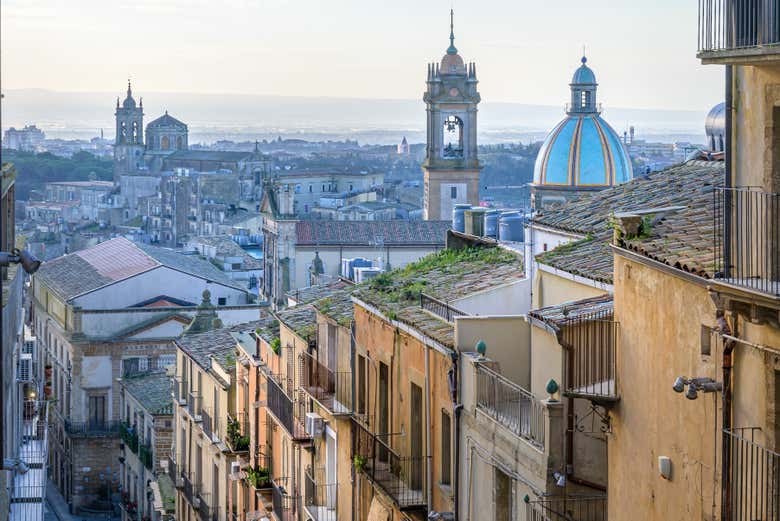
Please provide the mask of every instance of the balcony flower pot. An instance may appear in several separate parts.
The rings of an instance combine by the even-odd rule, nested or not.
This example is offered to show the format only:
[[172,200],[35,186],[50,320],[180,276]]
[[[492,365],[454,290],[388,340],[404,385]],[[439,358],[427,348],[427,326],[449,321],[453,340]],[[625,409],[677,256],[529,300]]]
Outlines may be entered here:
[[367,458],[365,456],[359,455],[355,455],[353,459],[353,465],[355,469],[357,472],[361,472],[364,468],[367,462]]

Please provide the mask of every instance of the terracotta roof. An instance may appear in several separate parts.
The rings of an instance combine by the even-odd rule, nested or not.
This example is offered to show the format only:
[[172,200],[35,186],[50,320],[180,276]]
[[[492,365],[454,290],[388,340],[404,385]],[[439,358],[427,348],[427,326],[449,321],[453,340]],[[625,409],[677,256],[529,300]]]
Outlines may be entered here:
[[695,161],[687,162],[605,190],[585,195],[560,207],[546,211],[534,217],[533,224],[583,235],[582,239],[536,256],[537,262],[586,278],[612,284],[613,278],[613,257],[609,245],[613,237],[610,219],[614,213],[637,211],[665,207],[684,207],[670,213],[653,226],[649,236],[626,242],[626,247],[671,265],[701,274],[708,274],[712,267],[712,209],[714,187],[722,185],[724,177],[724,163],[719,161]]
[[236,341],[230,333],[243,332],[253,332],[259,328],[266,328],[273,319],[269,317],[259,320],[190,335],[184,335],[175,340],[176,345],[205,370],[210,370],[212,357],[225,369],[230,371],[235,364],[234,350],[236,346]]
[[300,221],[296,223],[297,245],[338,245],[342,244],[357,245],[375,245],[379,237],[385,246],[412,246],[417,245],[444,246],[445,242],[446,231],[451,227],[451,221],[421,221],[394,220],[390,221]]
[[277,319],[301,338],[307,340],[313,340],[316,333],[316,314],[312,305],[300,305],[280,311],[276,315]]
[[338,278],[324,284],[315,285],[290,291],[287,293],[287,297],[295,301],[299,305],[312,303],[328,296],[338,290],[353,286],[350,282]]
[[171,379],[164,370],[155,372],[145,373],[122,378],[121,383],[125,390],[138,401],[140,405],[152,415],[172,415],[173,409],[171,398]]
[[356,288],[354,295],[358,300],[374,306],[387,316],[407,324],[440,343],[451,348],[454,344],[454,326],[443,319],[422,309],[420,305],[420,293],[424,294],[444,302],[451,303],[472,294],[518,280],[523,277],[523,266],[522,255],[499,247],[478,247],[458,250],[444,250],[429,255],[403,268],[381,274]]
[[323,315],[335,321],[340,325],[347,328],[352,322],[354,315],[354,305],[350,297],[357,287],[353,285],[348,285],[342,288],[333,290],[330,294],[318,300],[312,304],[315,309]]

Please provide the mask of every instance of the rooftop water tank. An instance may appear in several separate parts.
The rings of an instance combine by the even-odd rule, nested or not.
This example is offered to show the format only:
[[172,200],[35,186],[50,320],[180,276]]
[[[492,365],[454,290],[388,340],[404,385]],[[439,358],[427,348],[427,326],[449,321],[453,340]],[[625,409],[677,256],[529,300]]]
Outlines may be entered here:
[[465,228],[465,224],[464,215],[465,211],[472,207],[468,204],[456,204],[453,208],[452,222],[452,226],[453,230],[464,234]]
[[483,236],[485,231],[485,216],[487,209],[480,207],[472,207],[471,209],[465,210],[464,214],[465,226],[465,233],[469,235],[478,236]]
[[485,218],[485,237],[498,238],[498,222],[501,212],[496,209],[491,209],[486,211]]
[[504,212],[499,219],[499,241],[524,242],[524,219],[519,212]]

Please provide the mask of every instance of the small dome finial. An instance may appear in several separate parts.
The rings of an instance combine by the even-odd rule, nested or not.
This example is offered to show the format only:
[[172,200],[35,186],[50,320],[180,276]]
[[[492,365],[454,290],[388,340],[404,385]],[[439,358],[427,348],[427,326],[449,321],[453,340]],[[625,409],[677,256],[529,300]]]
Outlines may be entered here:
[[446,52],[449,54],[457,54],[457,49],[454,45],[454,9],[451,9],[451,26],[450,41],[450,45]]
[[581,63],[584,64],[587,62],[587,57],[583,55],[581,59]]

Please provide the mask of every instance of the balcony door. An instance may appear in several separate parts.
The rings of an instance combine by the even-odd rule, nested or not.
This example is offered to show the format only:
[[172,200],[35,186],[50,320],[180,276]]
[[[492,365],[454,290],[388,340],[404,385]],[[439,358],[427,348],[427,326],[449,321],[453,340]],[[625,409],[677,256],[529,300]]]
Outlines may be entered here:
[[410,455],[412,460],[408,466],[410,476],[409,481],[409,486],[411,489],[418,490],[422,489],[423,485],[422,473],[425,466],[423,463],[423,430],[424,426],[423,417],[423,395],[421,387],[411,383],[410,402]]
[[[379,395],[378,400],[378,414],[377,433],[384,435],[390,433],[389,422],[389,369],[387,364],[380,362],[379,365],[378,391]],[[380,445],[377,455],[378,459],[382,462],[387,462],[388,455],[386,450]],[[381,437],[381,441],[388,441],[386,437]]]
[[326,428],[326,463],[325,467],[326,481],[326,505],[328,509],[335,509],[337,502],[337,469],[336,465],[337,457],[337,439],[336,434],[331,428]]
[[90,396],[88,404],[89,410],[89,416],[88,421],[90,429],[100,429],[105,425],[106,419],[106,397],[102,394],[97,396]]

